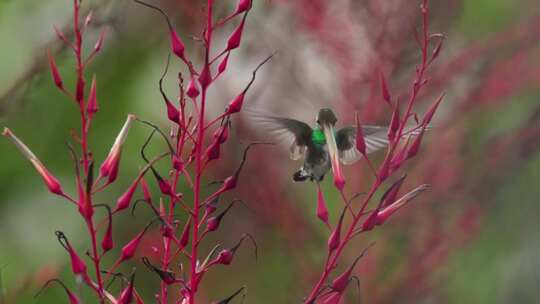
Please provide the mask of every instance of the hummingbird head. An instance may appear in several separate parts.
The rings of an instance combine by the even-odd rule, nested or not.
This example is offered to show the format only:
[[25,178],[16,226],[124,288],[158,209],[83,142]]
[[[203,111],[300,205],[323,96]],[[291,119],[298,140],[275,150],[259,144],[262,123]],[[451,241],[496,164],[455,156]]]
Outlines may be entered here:
[[318,125],[322,128],[328,127],[332,127],[336,124],[337,120],[337,118],[332,110],[328,108],[321,108],[316,118],[316,121]]

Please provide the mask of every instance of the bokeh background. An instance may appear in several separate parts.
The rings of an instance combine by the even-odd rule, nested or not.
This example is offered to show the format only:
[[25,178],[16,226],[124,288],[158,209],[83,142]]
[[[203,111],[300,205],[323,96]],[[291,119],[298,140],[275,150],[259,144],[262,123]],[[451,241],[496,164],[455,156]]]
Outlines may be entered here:
[[[434,188],[392,218],[388,223],[353,242],[346,255],[351,259],[374,239],[376,244],[358,266],[362,303],[540,303],[540,117],[540,6],[536,0],[458,0],[430,2],[431,31],[446,34],[443,52],[428,73],[430,81],[416,109],[420,114],[442,91],[447,94],[419,157],[402,170],[408,173],[407,188],[423,183],[430,183]],[[379,74],[384,73],[394,96],[405,99],[419,54],[414,33],[420,22],[419,0],[337,0],[256,0],[247,22],[243,47],[230,58],[231,69],[211,93],[210,111],[216,115],[246,83],[255,64],[275,50],[279,53],[262,69],[246,102],[246,108],[310,121],[322,105],[336,109],[342,124],[352,123],[355,110],[366,124],[387,124],[391,114],[380,95]],[[221,298],[244,284],[248,289],[247,303],[298,303],[316,279],[325,255],[326,231],[314,214],[316,194],[313,184],[292,184],[291,175],[299,164],[288,160],[286,148],[260,148],[250,156],[238,191],[233,196],[245,200],[247,207],[238,205],[224,222],[224,227],[214,239],[230,245],[245,231],[257,238],[261,256],[255,261],[247,245],[231,267],[218,269],[207,278],[204,293],[211,299]],[[72,58],[57,42],[51,25],[69,29],[71,1],[1,0],[0,5],[0,126],[9,126],[67,186],[71,180],[73,168],[64,142],[78,125],[76,107],[54,88],[44,57],[47,47],[56,52],[60,68],[67,82],[73,79]],[[36,173],[7,140],[0,138],[0,276],[2,299],[7,303],[62,303],[66,301],[60,288],[50,289],[37,299],[32,297],[44,281],[57,276],[72,284],[67,256],[55,239],[54,230],[61,229],[83,251],[88,239],[76,209],[49,195]],[[116,1],[84,0],[85,10],[94,8],[95,26],[88,31],[87,39],[94,42],[103,26],[108,29],[103,51],[88,70],[98,76],[100,111],[96,117],[90,143],[98,160],[104,157],[128,112],[168,127],[156,83],[169,53],[165,23],[157,14],[128,0]],[[267,137],[247,115],[233,119],[234,139],[226,145],[223,162],[212,166],[208,181],[222,178],[236,167],[244,143]],[[152,2],[166,9],[183,38],[201,34],[204,1],[166,0]],[[100,198],[110,204],[121,194],[143,163],[137,152],[149,130],[138,126],[130,134],[121,168],[123,178]],[[126,214],[116,228],[117,240],[129,240],[147,221],[151,214],[142,211],[134,218]],[[365,190],[373,179],[364,163],[346,169],[349,192]],[[138,279],[144,295],[150,300],[157,285],[154,276],[142,269]],[[339,201],[328,179],[324,185],[333,220],[339,211]],[[181,70],[178,62],[173,62],[166,89],[175,93],[174,74]],[[200,60],[200,42],[188,39],[188,51]],[[223,15],[236,4],[230,1],[219,1],[217,14]],[[347,303],[357,303],[357,290],[351,287]],[[150,252],[151,242],[144,243],[144,250]],[[232,27],[222,31],[224,40]],[[373,161],[381,162],[381,155],[374,155]],[[154,151],[164,148],[155,143]]]

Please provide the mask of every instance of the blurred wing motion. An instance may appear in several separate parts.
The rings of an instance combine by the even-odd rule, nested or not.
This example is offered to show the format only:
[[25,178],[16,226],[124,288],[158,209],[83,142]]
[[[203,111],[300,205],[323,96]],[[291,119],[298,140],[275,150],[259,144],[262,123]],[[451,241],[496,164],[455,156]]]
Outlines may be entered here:
[[254,113],[250,113],[250,116],[276,135],[285,139],[290,145],[290,156],[292,160],[297,160],[303,157],[308,145],[311,140],[312,128],[305,123],[297,120],[288,118],[271,116],[262,115]]
[[[356,148],[356,127],[351,126],[349,127],[345,127],[336,132],[336,139],[340,160],[343,164],[348,165],[358,161],[362,155]],[[362,126],[362,129],[366,146],[366,152],[369,154],[386,147],[388,144],[388,140],[387,136],[388,128],[379,126]],[[414,136],[419,134],[421,130],[420,128],[412,127],[404,131],[403,137],[408,136]]]
[[[340,161],[346,165],[352,164],[360,159],[362,155],[356,148],[356,127],[351,126],[349,127],[345,127],[336,132],[336,141],[339,152]],[[366,146],[366,151],[368,154],[384,148],[388,145],[387,133],[388,127],[372,126],[363,126],[362,129]]]

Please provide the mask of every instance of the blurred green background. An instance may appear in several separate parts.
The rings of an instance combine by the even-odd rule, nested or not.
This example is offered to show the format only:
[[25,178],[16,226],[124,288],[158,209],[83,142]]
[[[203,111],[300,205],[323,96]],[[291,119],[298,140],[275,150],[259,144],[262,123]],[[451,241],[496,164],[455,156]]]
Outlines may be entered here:
[[[432,183],[434,190],[377,230],[351,245],[356,253],[371,240],[377,240],[377,245],[358,269],[363,303],[540,303],[540,220],[540,7],[536,1],[484,0],[431,1],[432,31],[446,33],[445,48],[430,74],[429,91],[422,98],[419,113],[443,90],[448,94],[420,157],[404,170],[410,173],[409,188],[421,183]],[[248,101],[250,107],[309,120],[320,106],[333,105],[345,122],[353,122],[351,109],[360,110],[367,123],[387,123],[390,113],[366,92],[378,86],[377,71],[383,69],[394,92],[405,92],[418,55],[414,40],[414,24],[418,24],[418,1],[336,1],[332,5],[317,1],[255,1],[241,49],[231,56],[231,70],[211,94],[210,112],[216,115],[249,79],[251,70],[263,57],[276,50],[280,52],[259,76]],[[250,208],[239,207],[230,215],[216,239],[232,245],[244,231],[253,234],[258,239],[260,256],[257,262],[246,245],[232,266],[211,272],[205,283],[203,302],[222,298],[244,284],[248,289],[247,303],[298,303],[315,280],[325,253],[326,232],[314,216],[315,189],[311,184],[291,184],[290,175],[298,164],[288,160],[285,149],[271,148],[249,162],[236,197],[244,198]],[[79,123],[76,106],[56,90],[46,67],[45,50],[52,47],[67,85],[73,83],[73,57],[58,45],[51,26],[69,29],[71,1],[4,0],[0,2],[0,127],[9,126],[33,151],[71,192],[73,168],[65,142]],[[75,208],[48,194],[38,175],[5,138],[0,138],[0,268],[2,297],[8,303],[66,303],[61,288],[51,288],[36,300],[32,297],[47,279],[58,276],[73,286],[67,256],[54,237],[54,230],[63,230],[82,253],[88,244],[85,229]],[[169,49],[165,24],[158,15],[129,1],[86,0],[83,9],[95,9],[95,24],[86,34],[88,51],[103,27],[108,29],[103,51],[89,67],[87,78],[97,74],[100,111],[93,122],[90,143],[96,159],[104,159],[128,112],[168,127],[157,85]],[[137,151],[150,131],[139,125],[131,131],[122,160],[121,178],[98,199],[111,204],[126,189],[143,163]],[[153,1],[166,9],[183,38],[200,35],[204,1]],[[242,144],[256,137],[257,129],[245,117],[234,122],[236,134],[226,148],[224,162],[212,168],[208,181],[224,177],[237,165]],[[116,226],[117,244],[127,241],[143,227],[151,216],[145,209],[134,218],[123,214]],[[347,170],[358,191],[370,185],[365,165]],[[157,286],[155,275],[143,270],[138,279],[145,297],[150,299]],[[166,86],[172,97],[176,93],[175,74],[181,70],[179,62],[173,62]],[[328,180],[324,190],[335,217],[340,205]],[[196,63],[200,60],[200,42],[187,38],[188,50]],[[223,15],[235,7],[233,2],[219,1],[217,13]],[[385,16],[389,19],[379,41],[375,36]],[[218,44],[223,42],[233,25],[219,33]],[[346,303],[356,303],[353,287]],[[122,269],[128,273],[133,266],[142,268],[139,262]],[[153,152],[163,149],[156,141]],[[280,168],[268,168],[268,162]]]

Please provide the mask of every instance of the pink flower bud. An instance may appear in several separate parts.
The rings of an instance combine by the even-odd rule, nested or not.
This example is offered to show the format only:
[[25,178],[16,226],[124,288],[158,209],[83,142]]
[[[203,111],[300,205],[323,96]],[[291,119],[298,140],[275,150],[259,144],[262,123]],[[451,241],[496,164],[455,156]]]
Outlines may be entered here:
[[185,167],[184,163],[181,158],[177,155],[173,155],[172,160],[172,164],[174,169],[179,171],[183,171]]
[[400,125],[400,119],[399,102],[399,98],[396,102],[395,108],[391,119],[390,125],[388,129],[388,133],[387,135],[389,140],[391,141],[395,138],[396,132],[398,132]]
[[445,95],[444,93],[434,102],[436,103],[433,103],[425,114],[422,121],[422,125],[424,126],[428,126],[430,123],[434,114],[436,111],[439,105],[443,99]]
[[40,294],[41,293],[43,289],[47,288],[48,285],[54,282],[60,284],[66,293],[68,297],[69,301],[70,304],[78,304],[82,303],[79,299],[74,293],[70,291],[64,283],[58,279],[52,279],[48,281],[47,281],[42,288],[38,293],[36,296]]
[[238,48],[240,44],[244,27],[245,21],[247,14],[245,14],[244,17],[241,22],[233,32],[229,38],[228,37],[227,46],[227,50],[229,51]]
[[100,51],[103,45],[104,37],[105,39],[106,30],[102,30],[99,37],[94,46],[94,52],[97,53]]
[[429,185],[425,184],[414,189],[402,197],[398,200],[386,207],[377,214],[377,225],[381,225],[393,214],[407,203],[416,197],[422,192],[431,188]]
[[186,93],[190,98],[194,99],[198,97],[200,93],[199,89],[197,88],[197,84],[194,78],[192,77],[190,80]]
[[41,176],[50,192],[59,195],[63,196],[64,194],[61,185],[57,179],[53,176],[41,162],[25,144],[13,134],[11,130],[6,127],[1,135],[8,137],[17,148],[23,155],[27,159],[28,159]]
[[234,14],[239,14],[244,12],[251,8],[252,4],[252,0],[239,0],[235,11]]
[[144,199],[147,203],[152,204],[152,196],[148,186],[143,176],[143,178],[141,178],[141,186],[143,191],[143,195]]
[[191,220],[187,221],[181,236],[180,241],[179,243],[181,248],[185,248],[188,244],[189,242],[190,234]]
[[53,24],[53,28],[55,32],[55,33],[59,39],[63,41],[63,42],[67,44],[69,43],[65,36],[63,32],[54,25]]
[[342,293],[338,292],[333,292],[331,293],[325,297],[322,303],[325,304],[339,304],[342,297]]
[[425,130],[425,126],[423,126],[421,132],[416,136],[415,137],[412,143],[407,152],[407,159],[414,157],[418,152],[422,141]]
[[180,122],[180,113],[178,109],[168,100],[165,100],[166,104],[167,112],[168,119],[173,122],[177,124],[181,123]]
[[341,214],[340,218],[337,224],[337,225],[332,232],[327,242],[328,248],[330,253],[337,249],[341,242],[341,233],[342,225],[344,218],[345,212],[348,206],[346,206],[343,210]]
[[356,129],[356,148],[359,152],[365,156],[366,154],[366,147],[365,140],[362,127],[359,120],[358,113],[355,113]]
[[210,231],[214,231],[218,229],[221,222],[221,221],[226,214],[232,207],[234,205],[235,201],[234,201],[230,203],[228,207],[219,214],[215,216],[211,217],[207,220],[207,230]]
[[235,188],[236,188],[237,182],[237,177],[238,176],[234,175],[225,179],[225,180],[222,187],[219,191],[221,193],[231,190]]
[[214,141],[213,143],[209,145],[205,153],[209,161],[210,160],[218,159],[220,155],[220,145],[218,141]]
[[218,256],[215,261],[215,264],[218,264],[229,265],[232,261],[234,254],[231,250],[225,249],[218,254]]
[[119,263],[130,259],[133,257],[144,235],[149,228],[151,223],[145,227],[145,229],[138,234],[129,242],[121,249],[121,253],[119,261]]
[[108,205],[104,204],[98,204],[94,206],[97,206],[106,208],[108,215],[108,225],[103,237],[101,244],[102,250],[103,248],[103,253],[110,251],[113,247],[114,246],[113,242],[112,227],[113,222],[112,221],[112,213],[111,209]]
[[140,177],[138,177],[122,195],[117,201],[116,208],[115,206],[114,213],[123,210],[129,207],[133,197],[139,183]]
[[385,100],[390,106],[391,102],[391,97],[387,84],[384,74],[381,71],[380,77],[381,85],[381,89],[384,101]]
[[208,65],[205,65],[202,70],[199,76],[199,82],[203,90],[207,88],[211,83],[212,81],[212,77],[210,69]]
[[59,89],[63,90],[63,82],[60,74],[58,69],[54,58],[49,49],[48,54],[48,60],[51,73],[55,84]]
[[129,283],[126,288],[123,289],[119,297],[117,304],[131,304],[132,301],[134,296],[134,276],[133,274]]
[[98,110],[97,98],[96,89],[96,80],[95,75],[92,80],[91,88],[87,103],[87,111],[89,116],[92,117]]
[[75,275],[85,275],[87,269],[86,265],[83,260],[79,257],[67,239],[63,232],[59,231],[54,232],[56,233],[57,238],[60,243],[66,250],[70,256],[72,271]]
[[318,185],[317,192],[317,207],[316,214],[317,212],[317,217],[321,220],[326,224],[329,225],[328,220],[328,211],[320,185]]
[[185,48],[184,44],[179,37],[175,30],[173,29],[171,25],[169,25],[170,39],[171,46],[173,53],[179,57],[179,58],[184,59],[185,57]]
[[229,105],[227,109],[227,115],[228,115],[239,112],[242,108],[245,96],[245,91],[244,91],[241,93],[229,103]]
[[227,52],[226,56],[224,57],[218,66],[218,74],[222,74],[226,69],[228,64],[228,60],[229,58],[230,52]]
[[101,177],[108,177],[108,183],[112,183],[117,177],[119,164],[121,156],[122,147],[126,139],[132,124],[136,117],[135,115],[130,114],[118,135],[107,157],[100,167],[100,173]]

